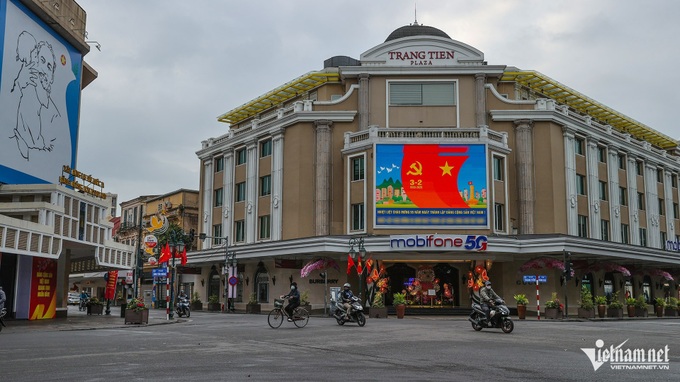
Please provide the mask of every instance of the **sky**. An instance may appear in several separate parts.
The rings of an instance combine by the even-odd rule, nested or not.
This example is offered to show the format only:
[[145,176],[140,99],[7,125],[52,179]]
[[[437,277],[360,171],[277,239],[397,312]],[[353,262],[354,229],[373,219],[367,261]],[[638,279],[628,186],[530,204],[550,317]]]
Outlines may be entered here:
[[76,0],[87,13],[87,37],[93,49],[84,58],[100,75],[82,93],[77,169],[106,182],[104,191],[118,194],[119,203],[144,195],[169,193],[181,188],[199,190],[200,163],[196,155],[203,140],[225,134],[230,126],[217,121],[217,117],[307,72],[323,69],[323,60],[340,54],[359,59],[362,52],[382,43],[394,29],[416,22],[445,31],[451,38],[482,50],[489,65],[506,65],[539,72],[674,139],[680,139],[680,128],[673,113],[680,104],[680,95],[671,80],[674,68],[680,61],[680,21],[680,1],[578,0],[472,0],[349,0],[345,1],[307,0],[187,1],[171,0]]

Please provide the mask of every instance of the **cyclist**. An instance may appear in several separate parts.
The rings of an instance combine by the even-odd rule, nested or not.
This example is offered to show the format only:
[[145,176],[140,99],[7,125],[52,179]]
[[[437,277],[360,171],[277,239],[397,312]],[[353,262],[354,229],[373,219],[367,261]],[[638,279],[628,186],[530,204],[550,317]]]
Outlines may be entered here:
[[300,305],[300,294],[298,290],[296,282],[292,282],[289,293],[280,297],[283,298],[289,298],[289,304],[284,308],[288,314],[288,321],[290,322],[292,321],[293,313],[294,309]]

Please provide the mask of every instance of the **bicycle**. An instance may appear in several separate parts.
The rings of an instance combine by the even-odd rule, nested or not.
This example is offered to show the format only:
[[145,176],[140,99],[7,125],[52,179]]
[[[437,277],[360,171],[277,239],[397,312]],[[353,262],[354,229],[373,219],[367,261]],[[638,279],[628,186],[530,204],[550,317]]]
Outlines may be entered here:
[[274,299],[274,309],[270,312],[268,316],[268,320],[269,326],[275,329],[280,327],[283,321],[284,317],[292,319],[292,322],[299,328],[305,327],[307,325],[309,318],[309,313],[306,309],[299,307],[295,308],[293,312],[293,317],[290,317],[286,311],[283,307],[284,299]]

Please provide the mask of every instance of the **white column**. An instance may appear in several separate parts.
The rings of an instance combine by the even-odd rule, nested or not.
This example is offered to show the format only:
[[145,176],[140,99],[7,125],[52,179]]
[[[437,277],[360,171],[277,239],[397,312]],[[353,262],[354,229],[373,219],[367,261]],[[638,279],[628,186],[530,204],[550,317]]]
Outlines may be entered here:
[[[665,206],[666,226],[667,240],[675,241],[675,230],[673,205],[672,184],[672,174],[670,171],[664,170],[664,202]],[[661,243],[663,249],[665,249],[666,243]]]
[[517,147],[517,160],[516,164],[518,185],[519,229],[520,234],[534,234],[534,211],[535,203],[533,173],[534,169],[533,162],[533,135],[532,120],[520,120],[514,121],[515,127]]
[[359,95],[358,93],[359,101],[359,130],[363,131],[368,129],[370,116],[369,111],[370,111],[369,94],[369,76],[366,72],[359,75]]
[[[204,183],[203,188],[204,192],[203,199],[203,217],[201,223],[203,228],[198,231],[203,232],[210,236],[213,234],[212,229],[212,224],[213,188],[213,159],[206,159],[204,162]],[[207,240],[203,243],[206,248],[212,248],[212,240]]]
[[234,152],[232,147],[224,154],[223,163],[224,161],[223,172],[223,185],[224,199],[222,219],[223,231],[223,236],[228,237],[230,243],[234,243],[233,236],[234,234],[232,230],[234,194]]
[[600,222],[600,217],[601,215],[599,211],[600,206],[599,199],[599,188],[598,165],[598,151],[597,142],[592,139],[588,139],[586,156],[587,166],[586,165],[587,177],[588,197],[589,205],[590,237],[596,239],[601,239]]
[[576,186],[575,144],[575,139],[573,131],[563,126],[565,158],[566,193],[567,199],[567,207],[566,211],[567,219],[567,235],[578,236],[578,202]]
[[656,172],[657,170],[656,166],[648,162],[645,162],[644,180],[645,194],[647,230],[647,246],[651,248],[660,248],[659,214],[659,209]]
[[332,121],[324,120],[315,121],[316,135],[315,197],[315,217],[316,215],[315,234],[318,236],[324,236],[330,234],[330,208],[331,146],[331,131]]
[[628,155],[627,172],[627,184],[629,200],[629,221],[630,225],[629,230],[629,243],[633,245],[640,245],[639,234],[639,229],[640,225],[639,222],[638,201],[637,194],[637,161]]
[[246,232],[245,239],[246,243],[252,243],[256,241],[257,235],[257,226],[258,222],[257,213],[257,195],[259,186],[257,153],[257,140],[254,139],[248,143],[246,148],[247,152],[246,167],[247,165],[246,174],[246,216],[245,220]]
[[476,73],[475,76],[475,94],[476,98],[475,107],[475,121],[477,127],[487,126],[485,96],[486,92],[485,87],[485,83],[486,75],[483,73]]
[[283,161],[284,157],[283,152],[283,144],[284,142],[283,129],[272,136],[272,177],[271,220],[272,227],[271,232],[271,240],[282,240],[282,235],[283,218],[282,213],[283,167]]
[[610,240],[614,242],[621,242],[621,216],[621,204],[619,192],[618,165],[618,153],[615,149],[609,148],[608,151],[607,170],[608,174],[609,211],[610,217]]

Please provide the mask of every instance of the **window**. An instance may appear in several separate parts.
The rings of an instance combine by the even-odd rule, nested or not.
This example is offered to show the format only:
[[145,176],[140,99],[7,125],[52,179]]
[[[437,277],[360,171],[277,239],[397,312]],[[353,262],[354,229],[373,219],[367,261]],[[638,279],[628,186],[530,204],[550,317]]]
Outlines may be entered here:
[[643,162],[641,161],[636,161],[636,173],[638,176],[642,176],[643,174]]
[[680,211],[679,204],[677,203],[673,203],[673,217],[674,219],[678,219],[680,215]]
[[390,99],[390,105],[403,106],[411,105],[414,106],[451,106],[455,105],[455,83],[393,83],[389,85]]
[[607,195],[607,183],[603,181],[599,181],[599,199],[604,201],[608,200]]
[[639,228],[639,231],[640,245],[646,247],[647,245],[647,235],[646,228]]
[[223,204],[223,189],[221,188],[214,190],[214,207],[221,207]]
[[626,159],[625,155],[621,154],[619,154],[618,157],[618,168],[624,170],[626,169]]
[[271,175],[267,175],[260,178],[260,196],[266,196],[271,194]]
[[664,199],[660,198],[658,199],[659,211],[659,215],[663,216],[664,214],[665,216],[665,204]]
[[638,191],[637,199],[638,209],[641,210],[645,210],[644,195],[643,193],[639,192]]
[[262,239],[269,239],[270,237],[270,215],[259,216],[259,238]]
[[364,230],[364,203],[358,204],[352,204],[351,215],[351,231]]
[[597,147],[598,161],[602,163],[606,163],[606,148],[604,147],[599,146]]
[[224,158],[222,157],[218,157],[216,158],[215,159],[215,172],[220,172],[224,170]]
[[620,203],[622,206],[626,206],[628,205],[627,190],[625,187],[619,187],[619,197]]
[[494,227],[496,231],[504,231],[504,220],[505,222],[504,213],[504,206],[503,204],[495,203],[494,206]]
[[663,169],[657,169],[656,173],[657,177],[657,182],[663,184]]
[[213,225],[213,245],[217,245],[221,244],[222,240],[222,224],[215,224],[217,225]]
[[236,188],[235,193],[235,201],[237,202],[244,201],[245,199],[246,187],[246,183],[244,182],[240,182],[235,185]]
[[272,143],[271,139],[268,139],[261,142],[260,143],[260,158],[270,156],[272,153]]
[[587,217],[582,215],[578,215],[578,236],[580,237],[587,238],[588,236],[588,232]]
[[623,244],[629,244],[629,228],[628,224],[621,224],[621,239]]
[[577,174],[576,176],[576,180],[577,194],[582,195],[586,195],[585,179],[584,175]]
[[660,233],[660,240],[661,249],[665,249],[666,246],[667,236],[666,232],[662,231]]
[[236,165],[241,165],[246,163],[246,150],[247,149],[243,148],[236,151]]
[[235,242],[243,242],[245,239],[245,221],[243,220],[238,220],[240,221],[235,221]]
[[584,155],[584,148],[585,142],[583,138],[578,138],[578,136],[575,140],[575,153],[579,155]]
[[601,220],[601,228],[600,226],[601,232],[601,239],[607,241],[609,240],[609,221],[607,220]]
[[678,178],[677,174],[673,174],[671,177],[671,181],[673,189],[678,187]]
[[363,156],[359,156],[351,159],[352,165],[352,181],[354,181],[363,180],[365,175],[364,164],[364,158]]
[[502,157],[494,156],[493,159],[493,174],[494,180],[501,181],[505,180],[504,179],[503,173],[504,169],[504,160]]

